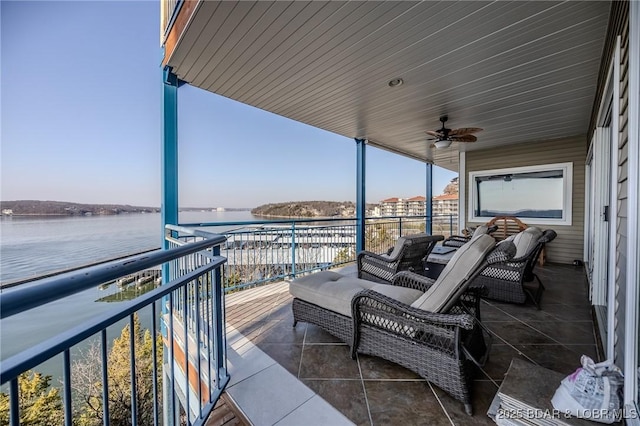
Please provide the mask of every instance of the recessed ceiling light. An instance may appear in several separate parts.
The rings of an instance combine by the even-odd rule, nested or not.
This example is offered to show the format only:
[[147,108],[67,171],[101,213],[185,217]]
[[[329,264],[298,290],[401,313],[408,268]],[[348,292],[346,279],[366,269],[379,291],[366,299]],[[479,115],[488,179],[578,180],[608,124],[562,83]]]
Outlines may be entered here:
[[396,78],[389,81],[388,84],[389,87],[396,87],[402,85],[403,83],[404,82],[402,78]]

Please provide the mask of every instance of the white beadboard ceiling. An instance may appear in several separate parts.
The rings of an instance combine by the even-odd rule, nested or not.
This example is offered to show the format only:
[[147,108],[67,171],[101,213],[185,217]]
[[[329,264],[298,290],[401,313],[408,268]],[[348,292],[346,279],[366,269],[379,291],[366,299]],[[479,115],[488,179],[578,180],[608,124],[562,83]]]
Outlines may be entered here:
[[[286,2],[212,1],[200,1],[167,62],[180,78],[192,85],[289,118],[351,138],[367,138],[373,145],[457,171],[459,150],[470,150],[587,134],[611,3],[596,1],[432,1],[420,2],[398,1],[298,1]],[[424,130],[440,128],[439,116],[448,114],[447,128],[482,127],[477,143],[456,143],[444,150],[431,149]],[[405,80],[401,86],[390,88],[387,83],[396,77]]]

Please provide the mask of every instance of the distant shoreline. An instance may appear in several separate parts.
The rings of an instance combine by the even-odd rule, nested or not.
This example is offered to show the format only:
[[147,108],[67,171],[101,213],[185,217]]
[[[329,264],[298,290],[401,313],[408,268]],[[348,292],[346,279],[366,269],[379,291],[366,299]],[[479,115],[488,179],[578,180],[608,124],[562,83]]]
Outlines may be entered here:
[[[161,213],[161,207],[152,207],[136,206],[116,204],[85,204],[69,202],[55,201],[27,200],[16,200],[14,201],[0,201],[0,214],[4,217],[72,217],[95,216],[111,216],[123,214],[138,213]],[[208,211],[215,212],[252,210],[248,208],[218,207],[184,207],[179,209],[181,211]]]

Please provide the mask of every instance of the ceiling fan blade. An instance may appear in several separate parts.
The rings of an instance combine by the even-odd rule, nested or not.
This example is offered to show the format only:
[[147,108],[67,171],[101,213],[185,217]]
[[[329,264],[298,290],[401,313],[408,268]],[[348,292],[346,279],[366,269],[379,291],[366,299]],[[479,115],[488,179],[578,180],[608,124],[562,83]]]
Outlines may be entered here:
[[467,134],[463,134],[465,135],[454,136],[450,136],[450,139],[457,142],[475,142],[477,139],[477,137],[473,135]]
[[437,138],[443,138],[444,136],[441,132],[437,131],[435,131],[427,130],[426,133]]
[[468,128],[464,128],[454,129],[449,132],[450,137],[451,136],[456,135],[464,135],[478,132],[484,130],[481,128],[476,128],[470,127]]

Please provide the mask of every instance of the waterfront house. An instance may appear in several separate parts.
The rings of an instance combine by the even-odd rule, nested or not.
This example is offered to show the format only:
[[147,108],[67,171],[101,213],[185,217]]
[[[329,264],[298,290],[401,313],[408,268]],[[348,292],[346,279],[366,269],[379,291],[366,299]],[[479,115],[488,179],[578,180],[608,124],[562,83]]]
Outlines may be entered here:
[[[365,247],[366,153],[371,146],[425,162],[426,200],[432,200],[431,170],[433,164],[459,172],[459,228],[483,224],[499,211],[527,212],[525,223],[554,229],[559,236],[548,248],[544,276],[554,295],[546,302],[556,313],[529,307],[487,307],[491,316],[504,315],[518,326],[494,334],[503,344],[496,349],[495,360],[523,355],[552,369],[552,359],[579,365],[576,352],[587,346],[599,346],[601,358],[613,360],[624,371],[624,404],[629,413],[638,412],[640,237],[638,229],[639,194],[640,10],[639,1],[539,2],[458,1],[434,2],[279,2],[162,0],[161,41],[163,56],[162,214],[165,251],[172,259],[156,254],[121,264],[123,269],[172,260],[163,270],[164,282],[177,287],[205,282],[213,304],[202,313],[200,290],[168,294],[162,305],[166,362],[153,365],[165,377],[164,425],[184,416],[191,424],[203,424],[225,385],[243,413],[256,424],[284,424],[356,422],[366,424],[466,424],[489,423],[485,413],[505,369],[489,374],[491,380],[477,384],[478,406],[473,417],[466,416],[437,389],[414,378],[384,378],[390,367],[365,358],[356,364],[323,351],[333,345],[324,335],[310,347],[305,339],[318,339],[321,329],[291,329],[286,285],[276,284],[227,298],[227,330],[219,285],[222,237],[199,241],[204,235],[196,224],[178,224],[178,104],[181,85],[188,84],[353,139],[356,168],[355,248]],[[575,325],[597,340],[570,350],[557,337],[547,347],[537,342],[510,346],[509,336],[550,336],[580,315]],[[437,130],[444,114],[451,129],[482,128],[475,143],[448,141],[433,147],[426,132]],[[60,351],[54,343],[3,366],[3,384],[8,376],[15,395],[19,370]],[[291,371],[301,372],[303,352],[316,357],[314,365],[329,366],[342,379],[337,385],[317,367],[303,384]],[[12,315],[18,303],[3,293],[1,315]],[[67,342],[73,343],[102,329],[94,323]],[[71,278],[89,285],[100,280],[89,273]],[[432,203],[426,203],[426,230],[432,230]],[[557,195],[546,200],[530,195],[538,191]],[[537,318],[538,329],[529,326],[527,318]],[[638,418],[629,415],[626,424],[638,424]],[[577,298],[590,305],[586,315]],[[19,304],[23,311],[38,301]],[[264,330],[273,331],[265,345]],[[490,197],[499,185],[500,197]],[[356,414],[356,404],[366,407]]]

